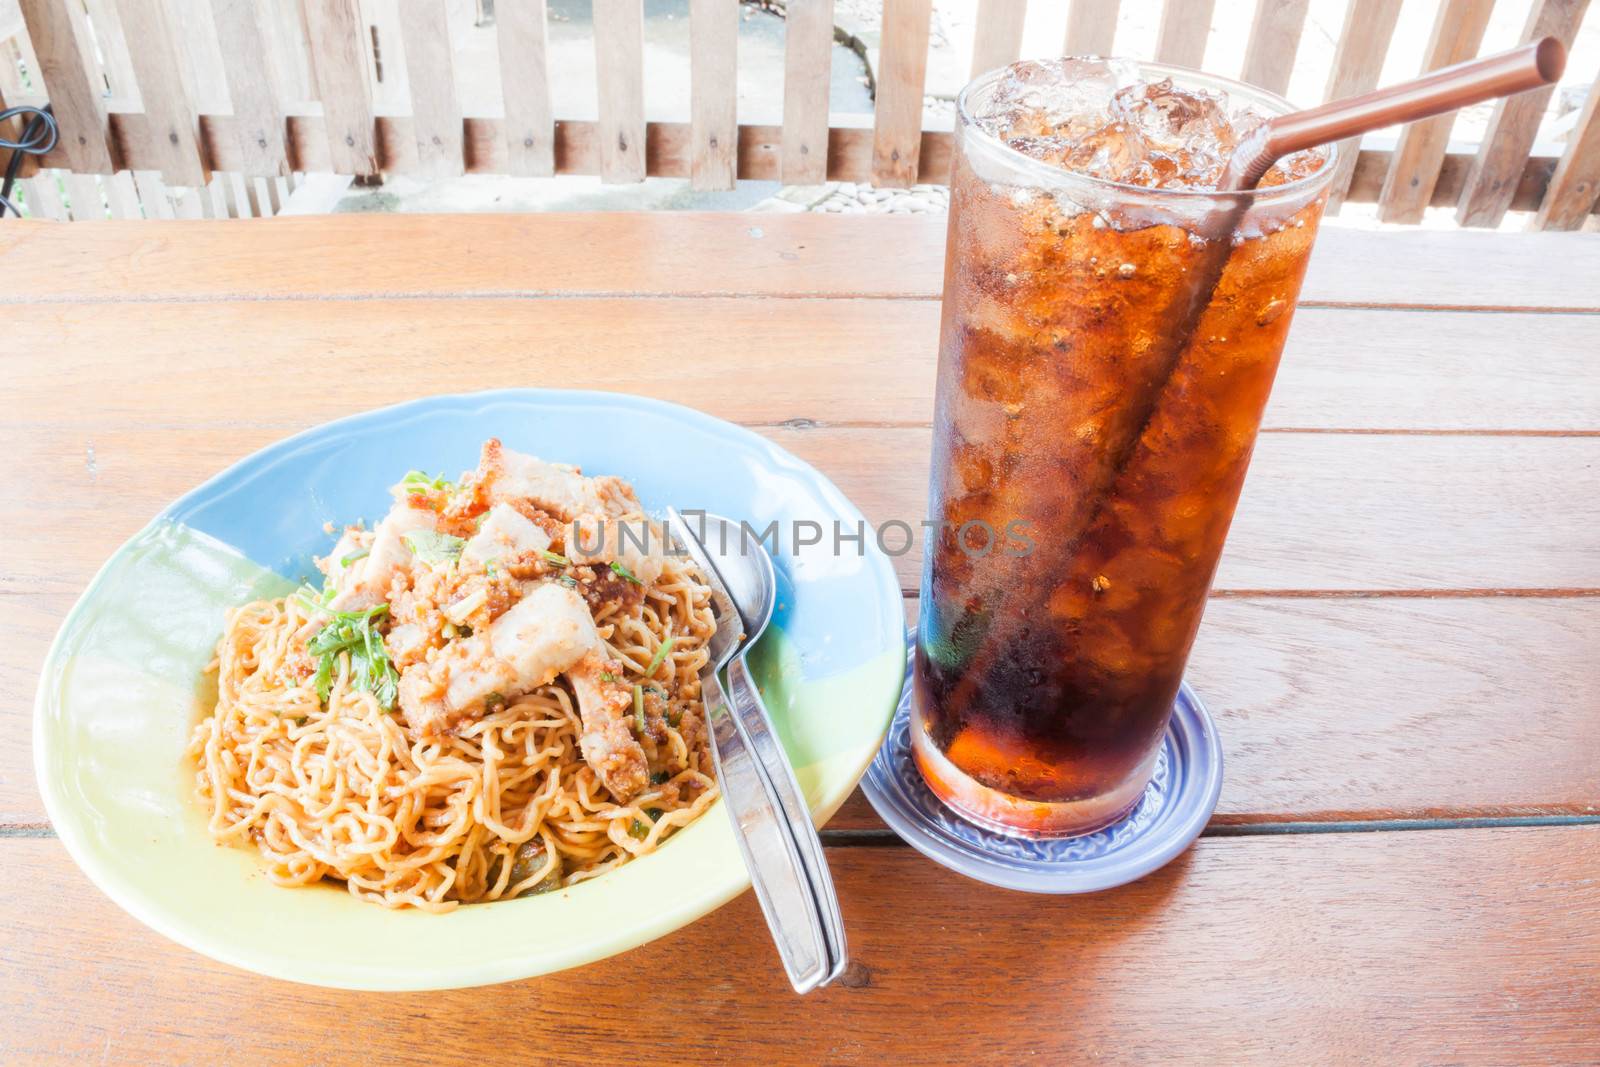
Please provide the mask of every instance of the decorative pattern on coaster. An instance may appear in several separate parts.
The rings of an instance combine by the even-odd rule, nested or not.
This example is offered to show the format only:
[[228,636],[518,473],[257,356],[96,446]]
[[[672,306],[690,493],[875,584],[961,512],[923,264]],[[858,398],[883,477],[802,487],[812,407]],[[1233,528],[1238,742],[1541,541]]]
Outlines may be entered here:
[[[979,880],[1009,888],[1042,893],[1090,892],[1126,883],[1155,870],[1183,851],[1199,834],[1215,807],[1222,779],[1222,757],[1216,731],[1207,711],[1186,683],[1180,691],[1151,783],[1129,816],[1106,828],[1080,837],[1044,839],[1017,838],[976,826],[946,807],[925,784],[913,760],[910,745],[910,657],[908,653],[907,681],[886,739],[861,784],[875,811],[907,842],[937,862]],[[914,630],[909,645],[915,648]]]

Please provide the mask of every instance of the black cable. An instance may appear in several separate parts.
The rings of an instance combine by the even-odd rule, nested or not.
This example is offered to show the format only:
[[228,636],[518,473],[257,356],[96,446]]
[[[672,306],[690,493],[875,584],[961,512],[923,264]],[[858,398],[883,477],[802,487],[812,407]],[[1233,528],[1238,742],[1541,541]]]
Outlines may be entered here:
[[10,149],[11,153],[0,188],[0,218],[4,217],[6,210],[19,217],[21,213],[10,198],[24,155],[45,155],[57,145],[59,130],[50,105],[46,103],[43,107],[21,105],[0,110],[0,125],[14,118],[27,116],[28,120],[19,141],[0,136],[0,149]]

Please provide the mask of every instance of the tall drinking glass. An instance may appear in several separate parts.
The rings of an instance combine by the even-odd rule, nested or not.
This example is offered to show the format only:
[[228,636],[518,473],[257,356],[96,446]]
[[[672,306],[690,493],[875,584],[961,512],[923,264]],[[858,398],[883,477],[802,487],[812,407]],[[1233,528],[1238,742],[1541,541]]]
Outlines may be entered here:
[[913,751],[925,780],[944,802],[975,823],[1017,836],[1063,836],[1093,831],[1121,818],[1148,785],[1238,497],[1293,312],[1334,167],[1329,149],[1287,160],[1253,193],[1210,193],[1240,131],[1290,107],[1284,100],[1240,83],[1150,63],[1070,60],[1015,66],[981,76],[961,94],[951,195],[930,497],[931,536],[925,565],[914,681]]

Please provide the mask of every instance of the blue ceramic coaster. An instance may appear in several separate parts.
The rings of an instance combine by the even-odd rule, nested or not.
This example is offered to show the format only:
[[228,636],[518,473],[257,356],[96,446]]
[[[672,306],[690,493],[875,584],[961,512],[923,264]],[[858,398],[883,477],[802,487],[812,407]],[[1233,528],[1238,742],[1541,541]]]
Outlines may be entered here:
[[[1130,814],[1118,823],[1082,837],[1035,840],[1014,838],[972,825],[942,804],[927,787],[913,761],[910,745],[910,655],[906,682],[887,737],[860,785],[881,818],[902,838],[932,860],[975,879],[1006,888],[1038,893],[1061,894],[1093,892],[1133,881],[1169,863],[1198,836],[1216,807],[1222,780],[1222,756],[1215,724],[1187,683],[1180,690],[1151,784]],[[915,650],[915,631],[907,644]]]

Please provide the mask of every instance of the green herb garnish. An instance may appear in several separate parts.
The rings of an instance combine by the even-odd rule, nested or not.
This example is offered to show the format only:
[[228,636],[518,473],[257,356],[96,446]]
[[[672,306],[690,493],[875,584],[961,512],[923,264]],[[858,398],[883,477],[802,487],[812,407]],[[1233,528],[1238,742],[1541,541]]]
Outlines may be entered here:
[[611,570],[625,579],[636,585],[644,585],[628,568],[619,561],[612,561],[609,565]]
[[349,553],[341,557],[339,562],[342,567],[348,567],[353,563],[370,555],[370,549],[361,549],[354,552]]
[[318,590],[308,584],[303,584],[293,595],[308,613],[315,614],[323,612],[337,593],[333,587]]
[[307,643],[307,652],[321,659],[315,677],[315,688],[324,704],[331,693],[334,672],[338,667],[341,656],[348,656],[351,687],[372,693],[382,707],[388,709],[394,706],[397,694],[398,675],[389,659],[376,625],[388,614],[388,604],[382,604],[364,611],[332,612],[332,618]]
[[654,821],[659,820],[664,813],[663,809],[656,807],[646,809],[646,814]]
[[659,646],[644,673],[646,677],[652,676],[671,650],[674,643],[674,637],[669,635]]
[[642,735],[646,733],[647,725],[645,715],[643,693],[642,687],[638,685],[633,685],[633,705],[636,730]]
[[440,492],[453,493],[458,487],[456,483],[445,479],[443,475],[431,475],[419,470],[411,470],[403,478],[400,483],[407,493],[423,493]]
[[666,771],[658,771],[651,774],[649,780],[651,785],[658,785],[663,784],[669,780],[670,776]]
[[612,672],[606,671],[602,671],[599,676],[602,681],[609,682],[617,682],[616,676]]
[[650,829],[647,825],[638,819],[633,819],[629,827],[628,833],[637,839],[643,840],[648,837]]
[[496,691],[488,694],[484,699],[485,714],[489,713],[498,708],[505,706],[507,702],[505,697],[500,693]]
[[402,539],[418,559],[426,563],[450,562],[459,558],[465,543],[462,538],[427,530],[416,530],[402,534]]
[[576,580],[569,575],[563,575],[557,579],[560,584],[570,589],[575,589],[578,584]]
[[556,566],[565,568],[572,564],[568,557],[550,550],[542,550],[541,555],[544,560]]
[[675,709],[668,712],[666,717],[669,725],[675,729],[681,725],[683,714],[682,710]]

